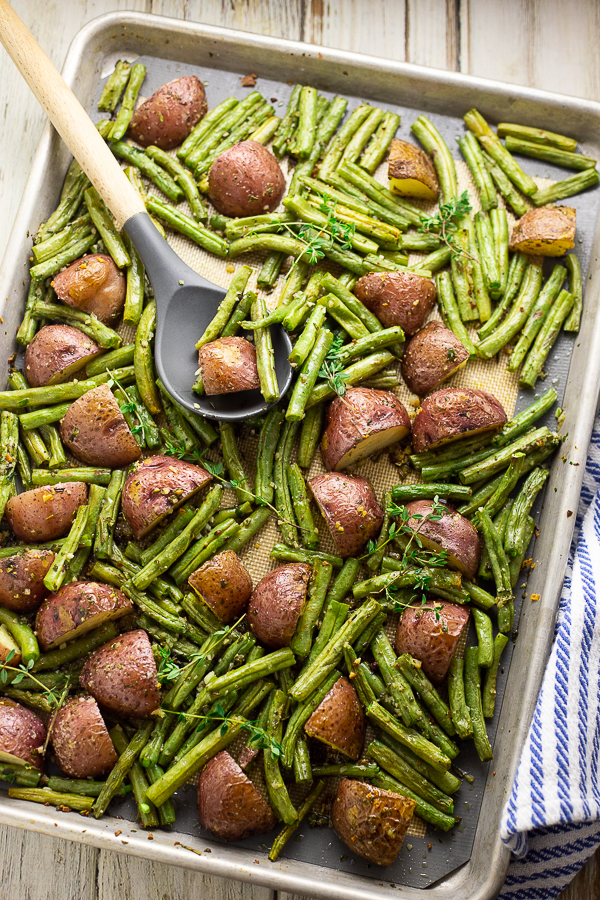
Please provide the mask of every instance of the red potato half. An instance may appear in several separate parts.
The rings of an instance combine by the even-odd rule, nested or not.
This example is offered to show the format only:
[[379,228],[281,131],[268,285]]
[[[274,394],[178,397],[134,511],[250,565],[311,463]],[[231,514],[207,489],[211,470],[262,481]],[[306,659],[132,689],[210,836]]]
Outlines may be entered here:
[[80,696],[67,702],[58,712],[52,722],[51,729],[51,742],[60,768],[71,778],[92,778],[102,776],[114,767],[118,758],[113,744],[95,699],[88,696]]
[[258,373],[256,350],[253,344],[243,338],[233,336],[218,339],[201,347],[199,351],[199,366],[206,395],[215,395],[256,389],[260,388],[260,381]]
[[281,169],[275,157],[261,144],[255,141],[247,140],[236,144],[219,155],[212,165],[209,172],[209,198],[218,211],[227,216],[242,217],[271,212],[277,207],[283,196],[285,189],[285,180]]
[[399,325],[407,335],[412,335],[421,328],[435,304],[437,293],[434,283],[430,279],[408,272],[395,271],[384,273],[370,273],[361,277],[354,287],[354,292],[361,301],[380,321],[386,328]]
[[413,450],[417,453],[479,433],[498,431],[507,422],[507,415],[499,401],[491,394],[484,391],[466,388],[448,387],[436,391],[424,400],[413,422],[412,437]]
[[451,507],[428,500],[416,500],[405,505],[410,517],[406,525],[413,531],[417,531],[424,547],[434,550],[444,550],[448,552],[447,565],[457,569],[469,579],[474,579],[480,562],[481,548],[478,533],[473,524]]
[[91,694],[100,704],[118,715],[136,718],[147,718],[159,705],[160,699],[156,664],[150,643],[146,632],[140,629],[122,634],[112,641],[104,645],[88,657],[80,675],[81,686]]
[[466,607],[433,598],[423,607],[418,602],[404,610],[399,621],[395,641],[395,648],[398,655],[406,653],[421,661],[424,673],[435,683],[439,684],[443,682],[463,630],[468,624],[470,612]]
[[10,659],[10,665],[14,667],[20,664],[22,657],[21,651],[19,647],[5,625],[0,625],[0,663],[7,663]]
[[341,471],[397,442],[410,433],[410,420],[406,409],[392,392],[360,387],[349,388],[343,397],[338,397],[330,403],[327,412],[327,425],[321,441],[321,450],[324,463],[328,470]]
[[121,315],[124,307],[126,292],[126,277],[118,268],[110,256],[101,254],[95,254],[78,259],[65,269],[54,276],[52,285],[59,299],[68,305],[94,315],[105,324],[109,324]]
[[211,833],[226,841],[238,841],[250,836],[265,833],[272,830],[278,822],[274,813],[252,782],[227,751],[221,751],[209,761],[199,778],[197,798],[199,819],[202,826]]
[[6,505],[6,516],[12,530],[19,539],[28,543],[51,541],[64,536],[69,530],[79,507],[87,501],[88,489],[86,484],[74,482],[67,482],[54,485],[37,487],[11,498]]
[[137,540],[145,536],[169,514],[195,495],[212,480],[212,476],[203,468],[169,456],[151,456],[137,463],[127,475],[122,495],[122,511]]
[[32,711],[9,699],[4,698],[0,700],[0,761],[18,765],[29,764],[38,769],[43,769],[43,748],[46,738],[46,728],[43,722]]
[[20,551],[13,556],[0,560],[0,604],[18,613],[26,613],[35,610],[47,595],[48,591],[44,584],[43,580],[54,560],[55,553],[48,550],[32,550],[26,551]]
[[252,593],[252,579],[234,551],[228,550],[218,554],[206,562],[190,575],[188,580],[190,585],[215,614],[221,623],[228,624],[244,613]]
[[305,724],[305,731],[309,736],[317,739],[354,760],[359,759],[363,749],[365,729],[365,717],[356,693],[349,679],[342,675],[334,685]]
[[464,366],[469,358],[469,352],[454,334],[437,321],[432,321],[410,339],[406,347],[401,363],[402,376],[409,390],[422,397],[430,393]]
[[369,541],[379,533],[383,522],[383,513],[367,480],[363,477],[329,472],[312,478],[308,484],[326,522],[336,547],[336,552],[343,558],[357,555]]
[[63,324],[55,324],[42,327],[28,346],[25,355],[25,374],[29,385],[35,387],[66,382],[87,364],[104,351],[79,329]]
[[194,127],[207,112],[208,106],[202,82],[195,75],[181,77],[163,85],[135,111],[128,130],[129,136],[144,147],[154,144],[164,150],[170,150],[182,143]]
[[111,586],[94,582],[75,582],[65,586],[45,599],[38,611],[35,623],[36,635],[44,650],[49,650],[76,638],[108,621],[114,621],[128,614],[133,608],[133,604],[122,592]]
[[416,804],[415,801],[394,793],[357,781],[345,778],[340,781],[332,810],[332,822],[334,829],[343,842],[356,854],[379,866],[388,866],[394,862],[401,847]]
[[141,450],[129,428],[118,403],[108,385],[104,384],[87,392],[72,403],[60,424],[61,439],[77,459],[91,466],[123,467],[139,459],[141,455]]
[[271,649],[278,649],[289,646],[306,600],[308,585],[312,570],[311,566],[303,563],[292,563],[277,568],[262,579],[253,591],[248,607],[247,616],[251,630],[263,644]]

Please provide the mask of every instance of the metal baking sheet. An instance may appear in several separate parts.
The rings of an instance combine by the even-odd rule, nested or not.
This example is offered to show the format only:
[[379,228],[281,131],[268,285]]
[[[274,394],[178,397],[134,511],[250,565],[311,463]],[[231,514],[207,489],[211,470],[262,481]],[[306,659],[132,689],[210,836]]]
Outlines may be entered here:
[[[589,274],[584,324],[578,337],[562,336],[549,359],[547,385],[552,381],[561,401],[566,390],[568,440],[563,454],[572,465],[555,463],[541,519],[542,535],[534,553],[538,563],[526,594],[541,593],[540,603],[525,602],[509,675],[509,652],[499,682],[498,711],[489,731],[496,757],[490,766],[481,766],[470,746],[461,751],[458,764],[476,777],[472,785],[466,782],[456,796],[456,812],[464,817],[458,828],[446,835],[431,830],[423,837],[408,837],[396,863],[387,869],[375,868],[349,853],[332,831],[303,827],[275,865],[266,860],[264,835],[231,847],[209,840],[197,823],[193,788],[187,787],[178,793],[178,834],[155,833],[153,843],[129,821],[135,810],[126,804],[114,810],[117,818],[93,822],[73,814],[61,815],[0,797],[0,820],[142,855],[305,894],[351,897],[359,890],[368,897],[419,896],[424,886],[437,897],[492,897],[503,879],[508,857],[496,837],[500,810],[542,676],[570,538],[569,510],[575,510],[596,401],[600,371],[596,347],[600,342],[594,275],[597,257],[594,246],[600,191],[596,190],[568,201],[578,212],[578,253],[584,272]],[[402,114],[399,136],[408,137],[410,124],[421,111],[429,114],[452,148],[464,130],[461,114],[474,104],[493,120],[511,119],[576,134],[586,151],[599,153],[599,107],[594,104],[391,62],[149,16],[113,14],[97,20],[84,29],[73,43],[64,72],[87,109],[94,110],[102,74],[106,77],[117,57],[138,58],[148,66],[145,95],[177,75],[196,73],[205,82],[210,107],[229,95],[245,96],[239,77],[252,71],[259,75],[257,88],[279,108],[284,106],[296,80],[348,97],[350,109],[362,100],[370,100]],[[5,298],[4,360],[10,355],[25,296],[30,242],[27,238],[54,207],[69,156],[48,127],[39,149],[0,277],[0,297]],[[553,179],[565,176],[551,165],[526,159],[522,166],[534,176]],[[506,704],[501,703],[507,679],[514,684]],[[531,402],[531,393],[517,398],[517,410]]]

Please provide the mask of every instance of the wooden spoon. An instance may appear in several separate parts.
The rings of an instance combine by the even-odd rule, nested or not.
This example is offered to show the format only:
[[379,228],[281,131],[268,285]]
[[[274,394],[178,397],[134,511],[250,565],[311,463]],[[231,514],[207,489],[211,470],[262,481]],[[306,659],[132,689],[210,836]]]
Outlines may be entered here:
[[[213,317],[224,295],[224,291],[188,267],[161,236],[146,212],[142,198],[131,184],[89,117],[50,60],[6,0],[0,0],[0,40],[58,132],[113,214],[117,226],[129,235],[145,266],[154,291],[157,310],[157,324],[154,353],[159,376],[170,395],[188,409],[210,418],[233,421],[260,414],[272,404],[266,404],[258,390],[206,397],[191,392],[198,364],[195,343]],[[288,359],[292,344],[283,328],[278,325],[271,327],[276,371],[281,397],[289,387],[292,371]]]

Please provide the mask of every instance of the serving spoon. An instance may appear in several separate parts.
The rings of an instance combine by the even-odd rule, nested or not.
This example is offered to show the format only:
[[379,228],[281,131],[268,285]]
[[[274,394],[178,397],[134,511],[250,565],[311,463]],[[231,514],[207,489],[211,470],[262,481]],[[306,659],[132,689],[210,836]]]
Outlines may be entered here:
[[[158,373],[169,394],[187,409],[213,419],[236,421],[261,414],[272,405],[265,402],[259,390],[246,391],[220,395],[201,396],[191,391],[199,361],[195,344],[215,314],[226,292],[198,274],[184,263],[160,234],[146,212],[142,198],[130,182],[82,106],[45,53],[6,0],[0,0],[0,40],[56,129],[114,216],[117,227],[127,233],[143,262],[155,295],[157,320],[154,352]],[[280,324],[270,327],[276,372],[281,397],[288,389],[292,375],[289,357],[292,342]]]

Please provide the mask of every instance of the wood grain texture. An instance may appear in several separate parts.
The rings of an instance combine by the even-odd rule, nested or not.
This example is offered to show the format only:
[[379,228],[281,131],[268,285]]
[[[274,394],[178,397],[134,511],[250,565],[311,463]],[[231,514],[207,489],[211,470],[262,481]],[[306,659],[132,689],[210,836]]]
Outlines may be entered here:
[[[570,0],[569,4],[556,0],[327,0],[12,0],[13,6],[60,69],[72,37],[86,23],[100,14],[118,10],[136,10],[299,40],[498,79],[596,99],[600,96],[600,67],[596,46],[600,25],[600,4],[595,0]],[[197,874],[177,868],[0,826],[0,895],[3,900],[187,900],[274,900],[273,893],[265,889]],[[45,119],[42,111],[4,52],[0,51],[0,79],[4,100],[0,114],[0,257],[3,251]],[[589,900],[600,897],[600,854],[595,854],[559,900]],[[304,900],[297,895],[280,892],[276,900]]]

